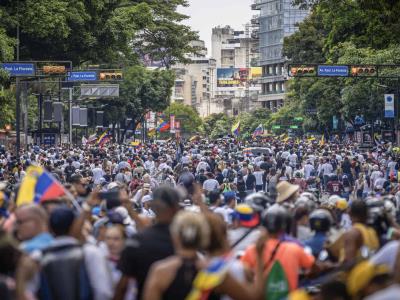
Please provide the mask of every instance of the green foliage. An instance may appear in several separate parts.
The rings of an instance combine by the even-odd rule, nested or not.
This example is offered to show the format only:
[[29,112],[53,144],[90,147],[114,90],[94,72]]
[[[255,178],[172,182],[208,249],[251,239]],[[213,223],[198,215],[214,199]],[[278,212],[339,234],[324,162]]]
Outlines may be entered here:
[[249,113],[242,113],[239,117],[240,122],[241,126],[241,131],[244,136],[251,136],[251,135],[257,127],[261,124],[265,126],[269,119],[271,114],[269,110],[262,108],[261,108]]
[[[71,60],[75,66],[84,62],[99,63],[110,63],[115,62],[127,64],[135,63],[144,55],[150,55],[155,59],[164,61],[167,67],[178,61],[185,61],[185,55],[196,50],[189,46],[189,41],[198,39],[197,33],[178,23],[188,17],[177,12],[178,5],[187,5],[185,0],[164,1],[142,0],[77,0],[73,1],[65,0],[25,0],[13,1],[9,0],[0,2],[0,26],[9,37],[15,37],[18,23],[20,27],[20,40],[21,60]],[[157,52],[157,47],[163,51]]]
[[101,104],[106,105],[105,113],[107,118],[113,123],[121,122],[127,118],[131,118],[134,124],[139,123],[147,112],[152,111],[161,111],[167,108],[170,101],[171,93],[174,82],[174,73],[167,70],[150,70],[142,66],[138,65],[129,67],[124,70],[124,80],[120,85],[120,98],[114,99],[98,100]]
[[5,89],[1,90],[0,88],[0,116],[1,114],[0,123],[0,128],[4,128],[5,125],[10,124],[14,124],[15,120],[15,92],[11,90]]
[[[13,52],[14,40],[7,36],[4,29],[2,28],[0,28],[0,61],[9,61],[13,59]],[[1,18],[1,13],[0,16]]]
[[212,114],[204,119],[203,126],[203,132],[208,136],[213,139],[220,137],[221,135],[223,136],[229,133],[231,129],[233,123],[233,119],[229,117],[225,114],[224,113],[220,113],[218,114]]
[[[284,53],[293,63],[317,63],[360,64],[400,64],[400,20],[396,16],[400,6],[400,1],[382,0],[343,0],[339,1],[331,0],[294,0],[295,4],[311,7],[311,15],[299,25],[299,31],[284,40]],[[332,117],[335,116],[352,123],[356,115],[363,115],[366,120],[371,122],[382,117],[383,109],[383,94],[392,91],[397,84],[390,79],[340,78],[295,78],[290,81],[288,92],[289,104],[277,114],[273,114],[270,123],[283,122],[285,118],[290,118],[297,111],[306,116],[304,123],[305,129],[329,130],[332,126]],[[392,74],[400,75],[400,70],[384,69],[381,74]],[[317,114],[308,117],[306,113],[306,109],[317,109]]]
[[200,131],[203,124],[203,122],[198,113],[194,108],[188,105],[182,104],[177,102],[173,102],[164,112],[164,113],[168,121],[171,114],[174,114],[177,121],[179,120],[181,124],[181,130],[183,134],[187,135],[191,135],[196,133]]

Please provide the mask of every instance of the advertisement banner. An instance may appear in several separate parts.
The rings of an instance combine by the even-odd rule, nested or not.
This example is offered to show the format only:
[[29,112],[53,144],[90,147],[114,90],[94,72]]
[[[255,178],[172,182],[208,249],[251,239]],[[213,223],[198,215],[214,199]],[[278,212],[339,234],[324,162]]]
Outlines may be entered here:
[[262,73],[262,67],[253,67],[251,68],[217,68],[217,87],[221,88],[228,87],[246,87],[248,83],[251,86],[257,86],[257,79],[261,77]]
[[385,102],[385,106],[384,117],[387,118],[394,118],[394,94],[385,94],[384,96]]

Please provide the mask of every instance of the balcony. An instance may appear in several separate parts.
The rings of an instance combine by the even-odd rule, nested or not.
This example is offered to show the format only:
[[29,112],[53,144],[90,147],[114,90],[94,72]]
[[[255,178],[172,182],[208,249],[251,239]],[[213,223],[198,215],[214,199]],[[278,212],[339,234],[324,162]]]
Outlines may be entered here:
[[255,25],[259,25],[260,23],[259,18],[260,16],[258,15],[254,15],[251,20],[251,24]]
[[251,5],[251,9],[254,10],[261,10],[261,6],[259,5],[264,1],[262,0],[255,0],[253,4]]
[[275,101],[279,100],[284,101],[286,94],[284,93],[276,93],[274,94],[259,94],[257,100],[260,102]]
[[258,83],[262,84],[263,83],[270,83],[286,81],[287,80],[287,76],[282,74],[278,74],[274,75],[262,75],[264,76],[258,79]]

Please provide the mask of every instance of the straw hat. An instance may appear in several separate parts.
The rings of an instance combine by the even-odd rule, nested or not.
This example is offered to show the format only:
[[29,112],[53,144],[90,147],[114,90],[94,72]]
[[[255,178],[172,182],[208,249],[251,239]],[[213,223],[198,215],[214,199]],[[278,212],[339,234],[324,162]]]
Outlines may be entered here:
[[281,203],[285,201],[289,198],[295,193],[299,190],[299,186],[297,185],[290,184],[290,183],[286,181],[281,181],[283,182],[279,182],[276,188],[277,190],[278,195],[276,201],[277,203]]

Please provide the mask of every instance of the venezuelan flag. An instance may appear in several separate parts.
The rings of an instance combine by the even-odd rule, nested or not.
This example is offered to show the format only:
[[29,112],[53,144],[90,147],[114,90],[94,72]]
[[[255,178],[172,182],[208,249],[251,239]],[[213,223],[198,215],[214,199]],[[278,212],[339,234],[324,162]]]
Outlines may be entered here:
[[46,171],[42,167],[33,165],[28,167],[26,174],[22,181],[21,185],[19,189],[17,198],[16,203],[18,207],[25,204],[37,203],[57,198],[66,195],[66,191],[62,185],[52,175]]
[[97,141],[97,145],[103,145],[105,141],[109,138],[109,131],[107,130],[102,134],[101,134]]
[[262,124],[260,124],[255,130],[253,133],[253,137],[260,136],[262,136],[264,133],[264,128]]
[[240,121],[237,122],[237,123],[233,125],[231,131],[233,135],[238,136],[240,133]]
[[170,127],[170,123],[165,121],[161,119],[161,122],[157,129],[158,132],[163,132],[167,131]]
[[148,131],[148,136],[151,137],[155,136],[156,130],[156,128],[150,128]]
[[197,300],[208,299],[208,296],[211,291],[222,283],[225,278],[228,271],[229,264],[227,259],[223,258],[216,258],[210,262],[210,264],[207,268],[200,271],[196,276],[194,280],[192,289],[185,299],[186,300]]

